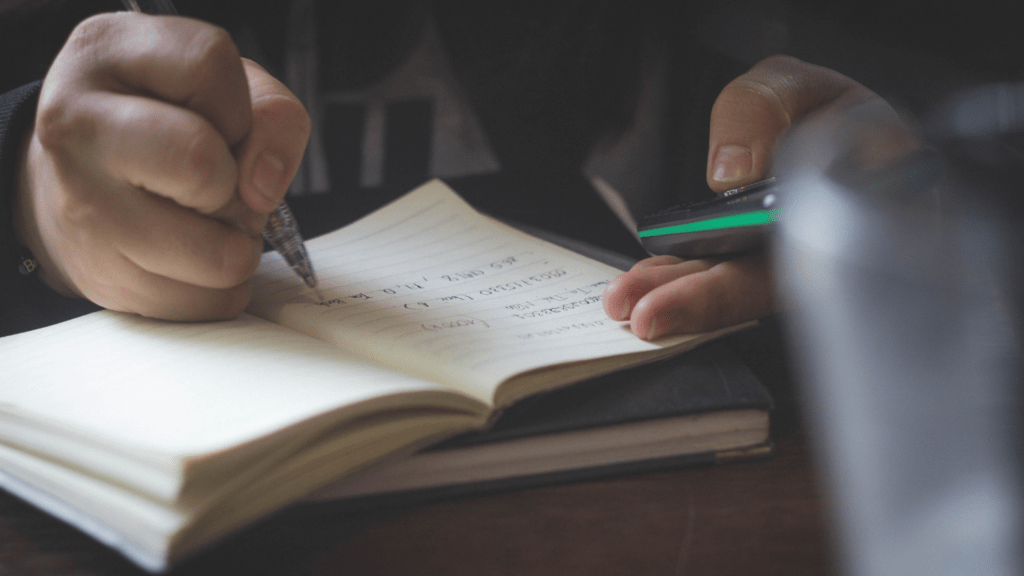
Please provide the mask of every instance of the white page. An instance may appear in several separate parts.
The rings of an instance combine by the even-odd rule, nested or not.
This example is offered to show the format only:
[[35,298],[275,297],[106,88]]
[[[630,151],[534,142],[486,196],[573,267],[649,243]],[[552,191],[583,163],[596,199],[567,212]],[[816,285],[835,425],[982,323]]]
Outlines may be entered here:
[[[117,450],[163,469],[179,467],[183,458],[228,448],[330,410],[389,394],[437,389],[432,383],[393,371],[246,314],[233,321],[195,324],[164,322],[108,311],[102,311],[46,328],[0,339],[0,354],[5,372],[0,389],[0,416],[52,428],[57,438],[63,437]],[[82,465],[104,467],[87,454]],[[75,461],[75,453],[71,449],[61,459]]]
[[644,342],[630,333],[626,324],[609,320],[600,302],[605,285],[621,271],[528,235],[479,214],[440,181],[432,181],[356,223],[305,243],[321,281],[317,291],[307,288],[276,253],[266,256],[256,275],[250,312],[272,321],[472,393],[483,399],[491,399],[496,385],[508,376],[534,367],[633,352],[656,350],[680,342],[679,338],[657,343]]

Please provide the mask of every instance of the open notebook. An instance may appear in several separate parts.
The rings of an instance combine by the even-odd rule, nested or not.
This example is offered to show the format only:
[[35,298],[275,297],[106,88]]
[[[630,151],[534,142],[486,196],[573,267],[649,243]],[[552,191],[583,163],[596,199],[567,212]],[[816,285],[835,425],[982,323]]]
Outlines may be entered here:
[[[676,354],[719,335],[707,334],[644,342],[604,315],[600,302],[603,288],[618,270],[507,227],[474,211],[442,183],[433,181],[356,223],[306,243],[321,279],[319,290],[308,289],[276,254],[268,254],[255,277],[250,312],[233,321],[192,324],[165,322],[105,311],[35,331],[0,339],[0,359],[7,374],[0,388],[0,485],[82,528],[150,570],[160,570],[249,522],[391,455],[423,446],[464,431],[485,428],[505,408],[534,393]],[[768,429],[766,415],[749,424],[743,445],[763,443]]]

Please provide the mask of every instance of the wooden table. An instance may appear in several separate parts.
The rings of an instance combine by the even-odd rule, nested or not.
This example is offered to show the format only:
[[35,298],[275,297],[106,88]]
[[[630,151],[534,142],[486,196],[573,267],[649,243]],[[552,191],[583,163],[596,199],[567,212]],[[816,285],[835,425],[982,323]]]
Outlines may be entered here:
[[[777,406],[771,427],[777,454],[766,460],[648,474],[600,481],[465,498],[451,501],[341,512],[287,511],[235,536],[171,571],[175,575],[433,575],[733,575],[822,575],[836,572],[826,508],[814,475],[811,454],[776,325],[731,337],[733,344],[773,393]],[[6,493],[0,491],[0,574],[61,576],[140,575],[145,573],[83,534],[39,512]]]

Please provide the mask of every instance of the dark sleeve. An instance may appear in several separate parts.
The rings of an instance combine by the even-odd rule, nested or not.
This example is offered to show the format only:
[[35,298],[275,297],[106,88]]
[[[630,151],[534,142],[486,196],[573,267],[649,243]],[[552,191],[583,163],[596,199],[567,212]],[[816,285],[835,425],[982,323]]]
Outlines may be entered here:
[[40,86],[38,82],[0,95],[0,337],[48,325],[100,309],[87,300],[66,298],[52,291],[38,279],[38,274],[23,275],[19,270],[22,259],[27,254],[15,237],[13,229],[13,203],[21,144],[32,123]]

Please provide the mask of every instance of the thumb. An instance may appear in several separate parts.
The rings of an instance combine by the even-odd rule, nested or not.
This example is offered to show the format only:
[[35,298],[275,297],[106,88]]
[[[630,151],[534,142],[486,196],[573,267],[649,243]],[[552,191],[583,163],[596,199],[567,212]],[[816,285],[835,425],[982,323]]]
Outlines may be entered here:
[[771,165],[773,153],[780,138],[792,125],[811,112],[841,99],[861,100],[875,97],[870,91],[839,73],[789,57],[773,56],[758,63],[751,70],[729,83],[720,94],[712,109],[710,125],[709,151],[706,178],[713,191],[719,192],[745,185],[763,178]]

